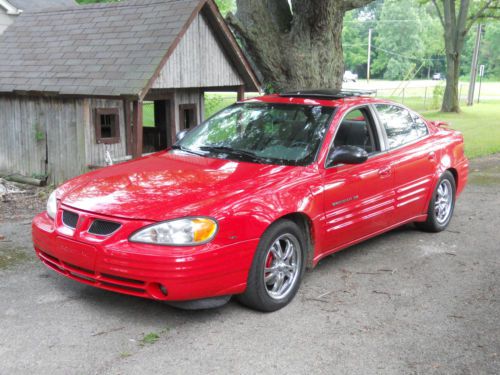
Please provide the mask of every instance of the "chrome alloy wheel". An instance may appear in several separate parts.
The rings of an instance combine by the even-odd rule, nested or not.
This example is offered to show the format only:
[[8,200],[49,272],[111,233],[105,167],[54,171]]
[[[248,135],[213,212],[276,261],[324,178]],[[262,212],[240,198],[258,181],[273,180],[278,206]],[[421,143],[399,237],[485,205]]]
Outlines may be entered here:
[[263,275],[266,292],[272,299],[279,300],[285,298],[293,289],[298,280],[301,267],[302,255],[302,250],[298,239],[292,234],[286,233],[277,238],[267,252],[265,266]]
[[448,179],[443,179],[438,186],[437,193],[434,206],[436,219],[438,223],[442,225],[448,221],[452,209],[453,201],[453,192],[451,184]]

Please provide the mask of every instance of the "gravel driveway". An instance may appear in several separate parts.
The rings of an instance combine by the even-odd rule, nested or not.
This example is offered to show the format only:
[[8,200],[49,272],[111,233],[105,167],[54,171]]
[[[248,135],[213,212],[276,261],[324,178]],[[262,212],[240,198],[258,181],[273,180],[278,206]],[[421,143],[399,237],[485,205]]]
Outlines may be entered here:
[[[222,374],[286,373],[293,374],[500,374],[500,279],[500,155],[473,161],[471,182],[458,202],[454,218],[448,230],[439,234],[423,233],[408,225],[327,258],[312,272],[308,272],[297,297],[288,307],[272,314],[256,313],[232,302],[222,308],[208,311],[185,312],[151,301],[115,294],[79,284],[49,271],[35,258],[30,241],[30,221],[35,205],[17,211],[15,217],[0,219],[0,234],[6,238],[0,241],[0,374],[148,374],[157,373]],[[0,209],[7,213],[9,203],[4,203]]]

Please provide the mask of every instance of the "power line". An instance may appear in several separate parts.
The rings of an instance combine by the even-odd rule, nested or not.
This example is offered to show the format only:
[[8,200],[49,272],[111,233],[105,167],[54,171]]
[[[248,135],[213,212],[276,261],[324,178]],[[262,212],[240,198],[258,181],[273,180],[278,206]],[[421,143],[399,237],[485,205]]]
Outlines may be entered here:
[[421,22],[421,21],[417,19],[413,19],[395,20],[378,20],[374,19],[376,20],[352,20],[342,21],[345,23],[358,23],[377,22],[375,23],[382,22],[390,23],[405,22]]
[[[404,55],[396,52],[372,45],[371,47],[378,50],[388,54],[411,60],[424,61],[441,61],[445,59],[445,56],[440,57],[436,58],[421,58]],[[346,47],[363,47],[363,48],[368,46],[368,43],[360,43],[356,44],[344,44],[341,46]]]
[[380,47],[374,46],[371,47],[378,50],[379,50],[388,54],[411,60],[424,61],[441,61],[445,59],[445,57],[433,58],[423,58],[413,57],[401,54],[396,52],[390,51]]

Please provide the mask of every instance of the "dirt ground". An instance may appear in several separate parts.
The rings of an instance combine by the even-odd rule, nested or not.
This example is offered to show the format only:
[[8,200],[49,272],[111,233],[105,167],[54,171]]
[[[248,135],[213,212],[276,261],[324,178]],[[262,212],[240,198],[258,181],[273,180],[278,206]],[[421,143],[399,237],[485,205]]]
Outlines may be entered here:
[[68,280],[45,268],[35,257],[30,243],[30,220],[36,212],[43,210],[47,193],[44,189],[31,189],[0,204],[0,374],[142,374],[157,373],[222,374],[288,373],[293,374],[500,374],[500,155],[472,161],[471,183],[458,201],[453,221],[447,231],[437,234],[423,233],[408,225],[338,253],[322,261],[316,269],[307,273],[297,297],[288,307],[272,314],[262,314],[247,309],[234,302],[215,310],[186,312],[152,301],[106,292]]

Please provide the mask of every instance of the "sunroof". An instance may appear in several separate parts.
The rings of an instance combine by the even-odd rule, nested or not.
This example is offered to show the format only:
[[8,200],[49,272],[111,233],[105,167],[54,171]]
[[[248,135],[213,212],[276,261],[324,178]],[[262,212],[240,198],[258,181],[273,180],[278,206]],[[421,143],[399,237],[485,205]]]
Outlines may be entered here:
[[278,94],[282,97],[312,98],[317,99],[333,100],[337,99],[341,99],[351,97],[367,96],[372,95],[377,92],[373,90],[346,90],[324,89],[320,89],[318,90],[304,90],[287,92]]

